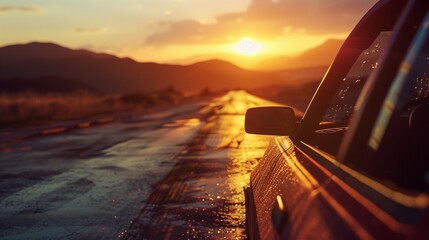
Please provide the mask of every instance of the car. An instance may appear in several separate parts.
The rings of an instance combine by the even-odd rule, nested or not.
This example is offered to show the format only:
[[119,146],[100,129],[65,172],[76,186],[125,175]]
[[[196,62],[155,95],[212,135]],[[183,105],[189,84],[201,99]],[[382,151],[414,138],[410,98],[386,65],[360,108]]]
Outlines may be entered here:
[[263,157],[252,171],[249,186],[244,189],[245,196],[247,232],[250,239],[429,239],[429,17],[427,0],[381,0],[375,4],[361,20],[347,38],[321,82],[302,118],[298,122],[292,107],[261,107],[248,109],[245,118],[245,132],[252,134],[276,135],[270,143]]

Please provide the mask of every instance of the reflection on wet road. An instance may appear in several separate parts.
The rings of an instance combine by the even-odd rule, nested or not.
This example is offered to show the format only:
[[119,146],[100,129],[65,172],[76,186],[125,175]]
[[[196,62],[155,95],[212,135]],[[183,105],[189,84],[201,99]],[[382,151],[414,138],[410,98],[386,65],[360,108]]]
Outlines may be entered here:
[[262,155],[269,139],[265,137],[246,135],[243,130],[244,112],[249,107],[274,104],[240,91],[234,91],[210,102],[181,105],[161,112],[101,126],[27,140],[9,147],[15,150],[0,153],[0,238],[11,239],[40,239],[44,238],[59,239],[195,239],[210,238],[241,239],[245,237],[243,187],[248,183],[250,171]]

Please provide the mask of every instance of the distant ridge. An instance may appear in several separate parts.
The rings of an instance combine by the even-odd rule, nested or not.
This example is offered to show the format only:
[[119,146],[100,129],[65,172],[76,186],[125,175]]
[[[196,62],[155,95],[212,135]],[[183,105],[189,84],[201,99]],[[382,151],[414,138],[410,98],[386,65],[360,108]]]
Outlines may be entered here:
[[79,50],[74,50],[66,48],[54,43],[31,42],[27,44],[21,44],[11,45],[0,48],[0,62],[8,61],[9,62],[30,60],[31,59],[35,59],[52,60],[63,59],[80,56],[86,56],[96,58],[113,58],[114,56],[108,54],[100,53],[95,53],[87,50],[77,49]]
[[32,42],[27,44],[12,45],[0,48],[0,81],[10,80],[22,78],[29,79],[37,79],[44,76],[54,76],[60,79],[71,79],[82,83],[104,93],[121,93],[150,92],[172,86],[185,93],[196,93],[207,87],[212,90],[240,88],[251,88],[263,86],[269,84],[283,84],[294,79],[277,72],[263,72],[246,70],[228,62],[220,60],[213,60],[196,63],[187,66],[150,63],[140,63],[128,58],[119,58],[112,55],[95,53],[85,50],[74,50],[51,43]]
[[253,66],[254,69],[261,70],[271,70],[269,71],[278,70],[304,68],[320,66],[327,66],[331,64],[344,41],[344,40],[333,39],[329,39],[320,45],[310,49],[295,57],[290,57],[284,56],[272,58],[261,62]]
[[229,62],[244,69],[264,71],[279,71],[293,69],[307,68],[311,67],[328,66],[330,65],[344,41],[339,39],[329,39],[319,45],[307,50],[296,56],[281,56],[259,55],[256,57],[249,57],[231,53],[216,53],[196,55],[184,59],[173,61],[176,63],[192,64],[194,62],[200,62],[207,61],[207,59],[217,59]]
[[188,65],[189,66],[209,67],[212,67],[216,66],[217,67],[223,65],[223,67],[232,68],[241,68],[236,65],[230,62],[224,60],[218,59],[212,59],[210,60],[209,60],[198,62]]

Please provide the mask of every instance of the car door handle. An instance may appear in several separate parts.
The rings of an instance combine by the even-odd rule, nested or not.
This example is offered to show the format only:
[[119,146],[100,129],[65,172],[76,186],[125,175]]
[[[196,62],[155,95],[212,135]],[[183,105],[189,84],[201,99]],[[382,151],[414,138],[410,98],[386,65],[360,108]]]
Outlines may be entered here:
[[289,215],[283,200],[281,196],[277,195],[275,204],[274,205],[271,216],[272,217],[273,225],[279,235],[281,235],[285,225],[289,219]]

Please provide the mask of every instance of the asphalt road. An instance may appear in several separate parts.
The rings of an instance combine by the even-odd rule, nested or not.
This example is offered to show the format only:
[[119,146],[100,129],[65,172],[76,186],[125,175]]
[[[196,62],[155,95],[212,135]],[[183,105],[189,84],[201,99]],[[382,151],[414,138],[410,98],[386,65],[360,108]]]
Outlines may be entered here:
[[245,239],[245,213],[243,187],[248,184],[250,172],[261,157],[269,141],[269,137],[249,135],[245,134],[243,128],[245,110],[250,107],[274,104],[241,91],[234,91],[211,101],[178,105],[165,110],[120,121],[56,134],[44,135],[9,144],[0,154],[0,239]]

